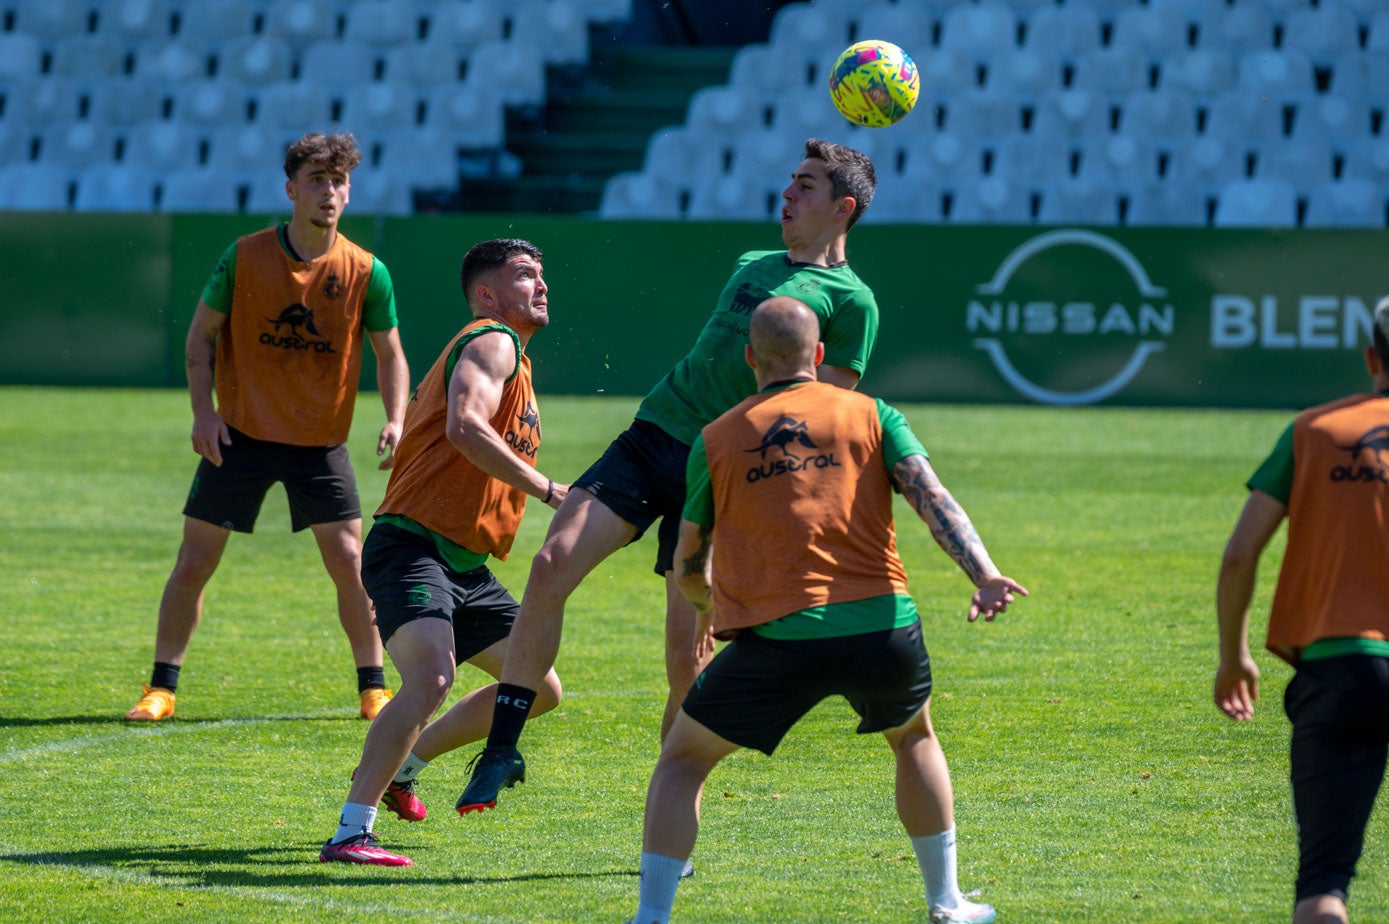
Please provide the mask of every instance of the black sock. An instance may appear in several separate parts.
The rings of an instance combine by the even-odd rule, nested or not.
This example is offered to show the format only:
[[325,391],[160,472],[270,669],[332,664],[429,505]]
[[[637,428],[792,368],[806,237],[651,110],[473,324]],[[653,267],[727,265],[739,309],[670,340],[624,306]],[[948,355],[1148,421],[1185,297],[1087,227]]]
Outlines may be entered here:
[[500,682],[494,707],[493,719],[487,742],[487,747],[507,749],[515,748],[532,706],[535,695],[535,690]]
[[180,666],[164,662],[155,661],[149,686],[170,690],[170,692],[176,692],[180,670]]
[[359,693],[372,688],[385,688],[384,667],[358,667],[357,672],[358,689]]

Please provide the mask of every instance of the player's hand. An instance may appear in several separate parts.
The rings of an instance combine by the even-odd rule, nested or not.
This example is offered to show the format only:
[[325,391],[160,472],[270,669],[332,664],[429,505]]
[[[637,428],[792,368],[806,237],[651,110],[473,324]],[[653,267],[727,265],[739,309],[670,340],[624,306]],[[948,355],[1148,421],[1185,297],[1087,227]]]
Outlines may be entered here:
[[558,509],[567,495],[571,485],[555,482],[552,486],[550,499],[546,504],[553,509]]
[[698,611],[694,631],[694,651],[697,661],[701,664],[715,652],[716,642],[712,628],[713,613],[712,608]]
[[986,579],[976,590],[972,598],[967,621],[974,622],[982,615],[986,621],[992,621],[996,615],[1005,611],[1014,600],[1016,595],[1027,596],[1029,591],[1012,579],[1004,576],[997,576]]
[[216,466],[220,467],[222,460],[221,446],[232,444],[228,427],[216,411],[208,411],[201,413],[195,413],[191,435],[192,447],[195,452]]
[[1258,698],[1259,669],[1250,656],[1244,653],[1235,663],[1220,663],[1214,679],[1213,696],[1216,706],[1229,717],[1237,721],[1247,721],[1253,717],[1253,704]]
[[376,452],[378,456],[384,456],[378,466],[378,470],[390,470],[394,463],[394,451],[399,442],[401,431],[400,425],[388,422],[383,428],[379,436]]

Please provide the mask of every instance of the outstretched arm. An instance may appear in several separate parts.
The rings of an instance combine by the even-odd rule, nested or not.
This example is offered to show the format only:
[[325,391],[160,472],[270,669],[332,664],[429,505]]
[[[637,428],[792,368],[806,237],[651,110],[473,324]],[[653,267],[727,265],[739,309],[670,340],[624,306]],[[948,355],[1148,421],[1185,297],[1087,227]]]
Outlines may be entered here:
[[1012,579],[1001,575],[991,559],[969,517],[941,482],[926,457],[918,453],[907,456],[896,463],[892,473],[894,483],[929,528],[935,541],[958,565],[977,588],[971,602],[969,621],[974,621],[982,614],[987,622],[1005,610],[1017,594],[1026,596],[1028,591]]
[[1219,662],[1214,682],[1213,693],[1215,705],[1231,718],[1240,721],[1252,719],[1253,703],[1257,700],[1259,671],[1250,653],[1248,645],[1248,608],[1255,589],[1258,562],[1263,550],[1286,514],[1286,505],[1260,490],[1252,490],[1228,542],[1222,559],[1217,587],[1217,609],[1219,640]]

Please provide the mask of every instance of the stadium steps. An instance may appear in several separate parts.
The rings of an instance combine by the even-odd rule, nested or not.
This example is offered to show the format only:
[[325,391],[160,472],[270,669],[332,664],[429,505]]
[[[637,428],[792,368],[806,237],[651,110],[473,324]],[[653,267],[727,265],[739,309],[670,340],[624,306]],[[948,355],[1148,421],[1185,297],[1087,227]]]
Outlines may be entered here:
[[606,180],[616,173],[641,168],[648,137],[659,127],[683,123],[689,99],[701,87],[725,83],[736,47],[624,46],[595,51],[590,69],[579,79],[552,75],[548,104],[540,113],[510,113],[505,148],[519,160],[520,174],[510,179],[487,178],[465,179],[460,189],[458,205],[464,211],[567,213],[596,212]]

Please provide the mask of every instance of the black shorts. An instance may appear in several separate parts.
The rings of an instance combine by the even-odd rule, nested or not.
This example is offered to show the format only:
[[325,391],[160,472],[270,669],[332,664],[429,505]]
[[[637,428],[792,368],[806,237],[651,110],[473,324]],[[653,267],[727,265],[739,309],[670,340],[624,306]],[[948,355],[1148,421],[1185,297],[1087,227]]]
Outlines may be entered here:
[[733,744],[771,754],[789,729],[817,704],[831,695],[842,695],[862,719],[856,730],[861,734],[887,730],[906,724],[929,698],[932,684],[930,664],[918,621],[907,627],[852,636],[807,640],[772,640],[752,631],[744,631],[713,659],[696,680],[682,706],[688,715]]
[[355,478],[347,449],[343,444],[321,447],[305,447],[258,440],[229,427],[232,443],[222,447],[223,463],[219,468],[203,457],[198,467],[183,512],[187,516],[238,532],[251,533],[268,490],[276,481],[284,483],[290,509],[292,530],[296,532],[313,525],[361,518],[361,508]]
[[1299,832],[1299,869],[1296,886],[1296,900],[1323,894],[1337,895],[1344,899],[1363,848],[1365,829],[1384,776],[1389,745],[1389,658],[1366,655],[1353,655],[1301,662],[1285,692],[1284,706],[1293,727],[1291,746],[1291,778],[1295,813]]
[[363,545],[362,582],[377,611],[375,621],[383,645],[405,623],[424,618],[440,618],[452,623],[456,663],[460,664],[509,635],[520,605],[485,565],[461,574],[445,565],[430,539],[387,523],[377,523],[372,527]]
[[631,426],[613,441],[600,458],[572,484],[589,492],[624,520],[637,528],[636,542],[659,517],[657,561],[654,570],[660,576],[673,569],[673,561],[685,499],[686,475],[690,446],[675,439],[655,424],[642,420],[634,420]]

